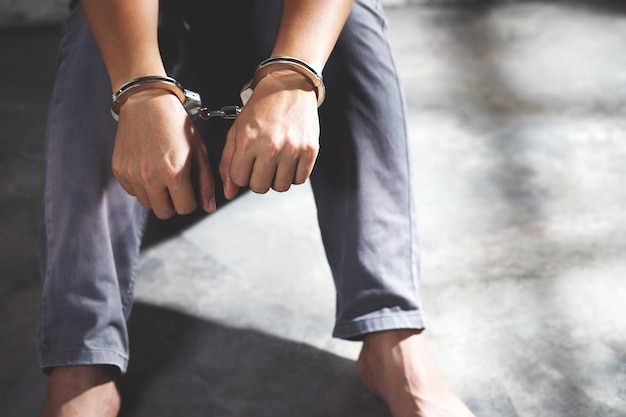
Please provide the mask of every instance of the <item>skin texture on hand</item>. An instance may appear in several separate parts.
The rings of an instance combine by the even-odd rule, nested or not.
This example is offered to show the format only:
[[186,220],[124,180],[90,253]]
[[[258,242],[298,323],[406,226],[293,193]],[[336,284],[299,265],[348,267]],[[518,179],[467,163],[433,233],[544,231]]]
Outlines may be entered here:
[[174,213],[188,214],[194,211],[199,204],[207,212],[215,211],[214,186],[206,148],[202,140],[178,99],[172,94],[164,90],[152,89],[133,95],[121,108],[112,161],[112,167],[114,174],[124,189],[131,195],[135,196],[145,208],[152,209],[158,218],[170,218]]
[[[215,212],[214,184],[206,149],[192,122],[175,96],[164,90],[152,89],[133,95],[121,108],[112,161],[113,172],[123,188],[146,208],[152,209],[158,218],[170,218],[174,213],[189,214],[199,205],[207,212]],[[240,187],[247,186],[254,192],[265,193],[271,188],[277,191],[287,191],[291,185],[304,183],[312,171],[319,149],[319,124],[315,92],[302,75],[287,70],[273,72],[259,82],[250,100],[229,131],[220,166],[225,195],[230,199],[235,197]]]
[[[121,107],[112,163],[113,172],[123,188],[146,208],[152,209],[159,218],[170,218],[174,213],[189,214],[199,206],[207,212],[215,211],[214,184],[205,147],[180,103],[170,94],[156,89],[135,94]],[[315,93],[302,76],[288,71],[276,71],[259,82],[251,98],[229,132],[220,168],[226,198],[233,198],[241,187],[248,185],[253,192],[264,193],[271,188],[285,192],[291,185],[305,182],[312,170],[319,149],[319,126]],[[124,0],[80,0],[86,18],[103,58],[111,81],[112,92],[131,79],[149,75],[166,75],[161,61],[157,36],[159,0],[138,0],[131,2]],[[272,55],[290,55],[305,60],[321,73],[348,15],[353,0],[285,0],[280,28]]]
[[312,88],[302,76],[294,72],[282,70],[271,73],[260,81],[250,99],[238,117],[229,132],[219,168],[224,185],[225,196],[232,200],[240,187],[249,186],[252,191],[265,194],[270,188],[280,192],[287,191],[291,185],[304,183],[312,171],[319,149],[319,125],[316,95]]

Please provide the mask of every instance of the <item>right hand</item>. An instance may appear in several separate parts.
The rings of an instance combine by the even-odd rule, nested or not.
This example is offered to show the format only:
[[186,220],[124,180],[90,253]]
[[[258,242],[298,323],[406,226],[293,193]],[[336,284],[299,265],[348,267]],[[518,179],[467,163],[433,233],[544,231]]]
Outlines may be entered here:
[[215,212],[214,183],[206,148],[194,125],[176,96],[164,90],[151,89],[134,94],[121,107],[112,160],[113,173],[121,185],[130,195],[135,196],[143,207],[153,210],[156,216],[163,219],[169,218],[176,213],[183,215],[192,213],[199,205],[207,212]]

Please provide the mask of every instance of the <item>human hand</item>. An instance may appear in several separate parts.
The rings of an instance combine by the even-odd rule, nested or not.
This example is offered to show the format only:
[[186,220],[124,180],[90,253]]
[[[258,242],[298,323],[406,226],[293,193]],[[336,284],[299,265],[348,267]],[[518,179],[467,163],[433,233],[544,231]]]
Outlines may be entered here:
[[271,188],[277,191],[287,191],[291,185],[304,183],[311,174],[319,149],[319,124],[316,95],[310,84],[300,75],[288,70],[279,70],[271,73],[259,81],[253,93],[228,133],[219,168],[226,198],[231,199],[235,197],[240,187],[248,186],[254,193],[265,193]]
[[134,94],[128,99],[120,110],[119,121],[112,158],[112,169],[121,186],[131,195],[136,197],[143,207],[153,210],[156,216],[163,219],[171,217],[174,213],[189,214],[197,208],[198,204],[207,212],[215,212],[214,185],[206,148],[190,119],[175,95],[163,90],[151,89]]

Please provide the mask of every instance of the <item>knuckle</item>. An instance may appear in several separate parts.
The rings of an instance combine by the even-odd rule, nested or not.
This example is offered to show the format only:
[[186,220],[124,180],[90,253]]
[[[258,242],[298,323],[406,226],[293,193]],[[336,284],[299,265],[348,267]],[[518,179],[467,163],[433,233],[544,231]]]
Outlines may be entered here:
[[264,194],[268,192],[269,191],[269,187],[265,185],[251,183],[249,187],[252,192],[259,194]]
[[319,144],[315,143],[313,143],[305,146],[303,150],[303,154],[306,158],[315,159],[319,151]]
[[275,191],[280,192],[285,192],[289,190],[291,184],[283,185],[285,184],[281,184],[277,185],[275,185],[271,188]]
[[189,215],[193,213],[196,210],[188,208],[183,208],[185,209],[180,209],[176,210],[176,214],[183,216]]
[[156,217],[162,220],[165,220],[170,218],[175,214],[174,210],[164,209],[160,209],[158,210],[154,210]]
[[185,206],[177,209],[177,214],[182,215],[188,215],[192,213],[196,210],[197,206],[197,204],[193,203],[195,204]]
[[[243,187],[248,186],[247,179],[247,178],[240,174],[238,174],[234,172],[230,173],[230,178],[232,182],[236,185],[240,187]],[[251,190],[252,189],[252,185],[250,185]]]
[[273,141],[267,141],[264,148],[268,155],[273,156],[278,153],[281,147],[279,144]]
[[118,178],[121,177],[123,172],[120,165],[114,161],[113,161],[111,166],[114,176]]
[[245,154],[252,152],[254,148],[261,142],[257,138],[256,140],[251,137],[246,135],[247,136],[238,136],[236,140],[236,148],[238,152]]
[[138,179],[143,183],[147,185],[148,185],[152,184],[155,178],[155,174],[153,170],[148,166],[143,166],[145,167],[142,167],[138,174],[139,178]]
[[278,152],[281,146],[275,141],[270,138],[266,138],[259,141],[259,151],[269,159],[273,158]]
[[137,199],[143,208],[148,209],[148,210],[151,209],[151,205],[147,202],[142,199],[137,198]]
[[188,164],[184,163],[180,163],[176,164],[168,164],[167,169],[167,173],[168,177],[176,183],[179,183],[183,181],[187,178],[188,168]]
[[115,177],[120,181],[127,181],[131,179],[132,177],[132,172],[129,168],[124,166],[120,164],[116,164],[112,165],[112,171]]

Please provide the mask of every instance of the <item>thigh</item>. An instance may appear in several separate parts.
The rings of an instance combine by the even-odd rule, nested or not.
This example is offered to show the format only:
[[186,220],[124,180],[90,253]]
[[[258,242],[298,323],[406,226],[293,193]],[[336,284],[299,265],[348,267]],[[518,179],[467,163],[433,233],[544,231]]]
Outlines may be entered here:
[[111,87],[103,62],[80,10],[76,7],[62,28],[55,83],[49,109],[46,136],[46,179],[40,256],[43,285],[38,332],[41,366],[45,368],[66,364],[106,363],[125,370],[128,353],[128,343],[125,320],[129,313],[132,300],[132,284],[145,210],[119,186],[111,171],[111,159],[116,126],[110,112]]
[[416,213],[412,191],[404,99],[387,34],[387,24],[380,2],[376,0],[357,0],[324,71],[327,93],[326,101],[320,109],[321,133],[320,153],[311,180],[316,201],[321,232],[337,289],[337,320],[334,336],[352,338],[368,332],[408,326],[418,328],[423,326],[418,289],[418,250],[416,228]]

